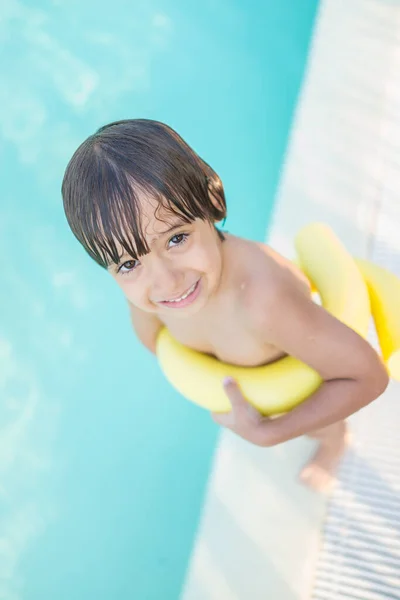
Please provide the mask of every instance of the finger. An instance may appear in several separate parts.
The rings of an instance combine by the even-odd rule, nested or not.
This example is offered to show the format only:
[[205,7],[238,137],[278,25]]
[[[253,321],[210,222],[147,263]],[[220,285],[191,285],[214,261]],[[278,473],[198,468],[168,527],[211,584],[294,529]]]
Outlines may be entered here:
[[247,418],[251,417],[250,418],[254,421],[258,421],[262,419],[261,413],[251,404],[247,401],[240,389],[240,388],[234,379],[230,377],[226,377],[223,382],[225,390],[230,401],[232,406],[232,411],[234,415],[242,415],[246,414]]
[[233,409],[236,410],[247,406],[247,403],[238,385],[235,380],[231,377],[226,377],[223,381],[223,385],[226,393],[229,399]]
[[234,417],[232,412],[226,413],[217,413],[213,412],[215,413],[211,413],[211,416],[215,423],[216,423],[224,427],[232,427],[234,424]]

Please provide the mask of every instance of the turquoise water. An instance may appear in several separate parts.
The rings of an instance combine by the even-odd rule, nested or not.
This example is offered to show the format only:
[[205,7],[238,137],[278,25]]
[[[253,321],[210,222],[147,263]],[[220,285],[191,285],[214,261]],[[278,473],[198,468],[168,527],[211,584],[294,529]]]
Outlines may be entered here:
[[0,216],[1,295],[0,378],[0,599],[4,600],[176,600],[179,596],[193,543],[218,430],[206,413],[180,398],[164,381],[153,357],[140,347],[131,332],[125,302],[106,274],[86,257],[67,230],[62,212],[59,188],[65,165],[77,145],[98,126],[115,119],[141,116],[163,120],[175,127],[220,174],[226,187],[229,208],[228,229],[254,239],[264,237],[306,57],[317,1],[245,2],[230,1],[179,2],[175,0],[99,3],[89,0],[85,3],[38,0],[35,4],[4,0],[0,9],[0,31],[4,51],[0,84],[1,179]]

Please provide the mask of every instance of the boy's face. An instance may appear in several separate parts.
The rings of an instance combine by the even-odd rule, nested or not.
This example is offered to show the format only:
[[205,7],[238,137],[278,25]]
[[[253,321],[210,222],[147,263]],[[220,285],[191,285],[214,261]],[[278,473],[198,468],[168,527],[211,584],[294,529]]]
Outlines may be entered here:
[[215,229],[210,223],[197,219],[188,225],[162,208],[157,208],[156,202],[148,200],[142,204],[142,227],[150,249],[150,253],[135,260],[125,253],[121,258],[119,264],[110,266],[109,270],[128,300],[139,309],[162,316],[187,317],[199,311],[216,291],[219,286],[222,270],[222,253],[221,242]]

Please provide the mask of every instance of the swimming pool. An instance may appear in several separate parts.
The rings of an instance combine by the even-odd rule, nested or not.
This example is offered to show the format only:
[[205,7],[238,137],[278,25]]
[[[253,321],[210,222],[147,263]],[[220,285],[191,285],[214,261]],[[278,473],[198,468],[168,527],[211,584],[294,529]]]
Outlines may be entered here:
[[141,349],[131,332],[124,300],[106,275],[86,258],[65,226],[59,190],[64,167],[75,147],[98,126],[116,119],[140,116],[164,120],[172,126],[222,175],[229,207],[228,229],[254,239],[264,238],[286,142],[305,63],[317,2],[308,0],[298,8],[294,1],[272,2],[187,2],[113,2],[113,11],[91,0],[83,4],[39,1],[35,6],[8,0],[2,4],[1,28],[8,58],[0,86],[3,190],[0,202],[0,234],[2,284],[0,353],[1,359],[0,451],[1,485],[0,540],[0,597],[6,600],[99,600],[103,599],[177,600],[192,547],[217,432],[208,415],[180,398],[165,382],[153,357]]

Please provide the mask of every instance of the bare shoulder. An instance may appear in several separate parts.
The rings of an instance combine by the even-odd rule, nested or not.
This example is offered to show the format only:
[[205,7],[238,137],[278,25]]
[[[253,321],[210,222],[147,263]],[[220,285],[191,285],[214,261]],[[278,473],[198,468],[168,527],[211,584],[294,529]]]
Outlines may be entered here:
[[241,296],[240,300],[250,324],[256,331],[260,328],[269,328],[284,309],[281,301],[287,297],[300,295],[306,298],[311,298],[310,284],[307,279],[294,263],[284,257],[267,245],[238,238],[236,242],[237,248],[240,252],[240,268],[237,272],[240,279],[238,287],[241,291]]
[[128,302],[130,313],[131,321],[136,334],[139,339],[150,351],[155,352],[157,336],[163,325],[157,316],[143,311]]

